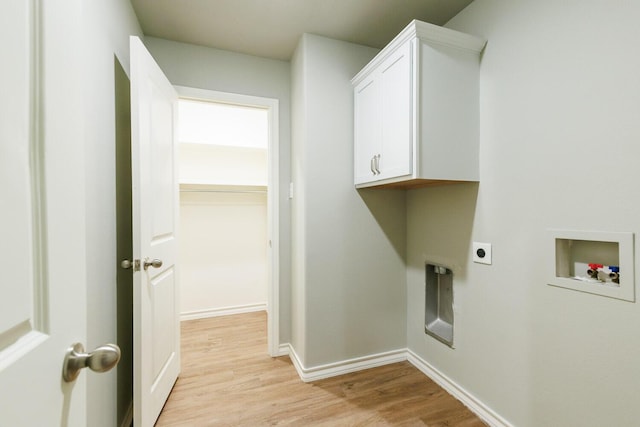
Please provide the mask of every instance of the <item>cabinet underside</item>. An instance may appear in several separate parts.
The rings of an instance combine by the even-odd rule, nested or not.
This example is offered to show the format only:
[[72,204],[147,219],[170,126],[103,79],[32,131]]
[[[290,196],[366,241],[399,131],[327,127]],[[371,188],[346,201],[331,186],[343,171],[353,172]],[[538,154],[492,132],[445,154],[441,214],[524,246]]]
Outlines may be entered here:
[[376,188],[399,189],[414,189],[428,187],[447,185],[476,182],[478,181],[468,181],[446,180],[442,180],[420,179],[419,178],[410,180],[388,183],[370,183],[356,186],[356,188]]

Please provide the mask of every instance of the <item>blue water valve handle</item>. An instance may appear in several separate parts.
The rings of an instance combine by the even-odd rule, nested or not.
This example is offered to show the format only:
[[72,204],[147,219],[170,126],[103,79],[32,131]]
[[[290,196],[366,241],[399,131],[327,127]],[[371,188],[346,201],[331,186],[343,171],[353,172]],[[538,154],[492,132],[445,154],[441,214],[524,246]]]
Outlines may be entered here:
[[608,266],[611,272],[619,273],[620,269],[619,270],[619,266]]

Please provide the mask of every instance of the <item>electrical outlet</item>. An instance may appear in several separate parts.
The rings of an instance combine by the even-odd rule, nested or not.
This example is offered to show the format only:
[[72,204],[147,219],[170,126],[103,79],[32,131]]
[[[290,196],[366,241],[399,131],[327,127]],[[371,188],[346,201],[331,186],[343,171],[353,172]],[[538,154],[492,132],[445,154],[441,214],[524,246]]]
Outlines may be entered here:
[[477,263],[492,265],[492,245],[489,243],[485,243],[473,242],[473,261]]

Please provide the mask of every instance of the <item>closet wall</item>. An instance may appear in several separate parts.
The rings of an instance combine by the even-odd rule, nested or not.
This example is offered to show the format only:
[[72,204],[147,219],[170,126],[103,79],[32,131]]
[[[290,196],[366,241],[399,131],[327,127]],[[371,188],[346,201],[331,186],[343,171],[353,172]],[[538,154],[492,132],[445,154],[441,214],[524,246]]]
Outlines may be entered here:
[[180,150],[180,209],[181,317],[187,319],[245,311],[266,310],[267,292],[267,155],[266,149],[215,146],[211,145],[182,143]]

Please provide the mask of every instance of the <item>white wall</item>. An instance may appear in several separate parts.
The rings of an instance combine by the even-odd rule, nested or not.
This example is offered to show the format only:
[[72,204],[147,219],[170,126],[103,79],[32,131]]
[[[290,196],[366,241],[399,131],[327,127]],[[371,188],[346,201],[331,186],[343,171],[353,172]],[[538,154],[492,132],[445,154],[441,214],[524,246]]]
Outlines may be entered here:
[[197,192],[195,193],[182,193],[180,197],[181,231],[180,254],[181,268],[180,283],[181,311],[182,315],[213,315],[224,310],[258,308],[266,309],[267,297],[267,201],[266,193],[218,193]]
[[279,131],[280,203],[279,207],[280,221],[280,284],[280,340],[283,344],[290,340],[290,273],[291,268],[290,227],[288,189],[290,178],[290,68],[288,62],[268,59],[155,38],[146,37],[145,44],[172,84],[189,87],[277,99],[279,100]]
[[[125,70],[129,71],[129,34],[142,35],[130,2],[126,0],[100,0],[83,3],[83,40],[78,40],[84,64],[82,74],[87,78],[77,84],[83,84],[84,106],[85,114],[77,120],[84,125],[86,168],[85,184],[86,190],[87,276],[87,317],[88,339],[84,347],[91,349],[108,342],[116,342],[116,276],[118,265],[116,256],[115,149],[115,90],[114,61],[116,56]],[[88,414],[87,425],[98,426],[113,426],[118,424],[116,405],[116,370],[107,374],[87,374],[88,392]],[[79,46],[67,46],[72,51]]]
[[[640,58],[638,54],[640,3],[592,1],[577,2],[476,0],[446,26],[487,37],[488,43],[482,59],[480,81],[481,140],[480,149],[480,183],[409,191],[408,196],[408,343],[410,348],[511,422],[519,426],[636,426],[640,415],[637,399],[640,380],[640,338],[640,308],[634,303],[548,286],[546,272],[549,246],[544,230],[551,228],[640,232],[638,195],[640,141]],[[454,351],[423,334],[424,260],[434,254],[460,266],[455,277],[455,347]],[[493,266],[471,263],[471,241],[493,243]]]
[[231,310],[243,310],[266,309],[267,297],[267,149],[180,143],[179,163],[181,188],[180,201],[180,310],[183,318],[194,318],[225,313]]
[[294,280],[293,284],[294,318],[292,345],[306,368],[402,348],[406,346],[405,325],[405,214],[404,193],[393,191],[356,191],[353,182],[353,93],[350,79],[377,53],[375,49],[312,35],[306,34],[301,39],[292,64],[293,82],[293,147],[292,163],[295,193],[293,203]]
[[229,185],[268,186],[267,150],[259,148],[221,146],[205,144],[181,143],[179,147],[179,179],[180,183]]

